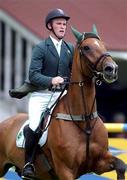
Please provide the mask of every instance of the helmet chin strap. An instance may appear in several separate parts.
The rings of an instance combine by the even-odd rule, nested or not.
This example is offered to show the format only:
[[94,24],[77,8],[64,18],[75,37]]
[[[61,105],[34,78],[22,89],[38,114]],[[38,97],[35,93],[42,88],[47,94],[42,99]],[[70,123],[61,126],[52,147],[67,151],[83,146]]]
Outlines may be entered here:
[[55,32],[53,28],[52,29],[53,34],[58,38],[56,39],[60,39],[59,40],[64,39],[59,37],[58,37]]
[[51,26],[50,31],[52,31],[56,38],[60,40],[64,38],[62,38],[58,37],[54,30],[52,26],[52,23]]

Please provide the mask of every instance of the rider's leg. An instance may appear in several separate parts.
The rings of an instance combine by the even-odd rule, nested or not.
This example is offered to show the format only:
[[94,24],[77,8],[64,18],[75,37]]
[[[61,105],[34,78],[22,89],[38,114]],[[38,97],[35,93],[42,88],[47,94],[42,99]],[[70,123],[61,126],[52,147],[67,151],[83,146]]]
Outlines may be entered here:
[[[45,111],[47,107],[48,102],[50,107],[54,102],[55,102],[59,95],[59,93],[55,93],[50,103],[49,102],[50,98],[52,94],[52,92],[47,91],[49,92],[37,93],[33,93],[30,98],[29,103],[29,118],[30,122],[29,124],[29,128],[26,135],[25,152],[25,165],[24,167],[22,176],[28,177],[29,176],[34,176],[34,162],[36,154],[36,147],[38,143],[40,137],[40,133],[41,132],[36,133],[36,130],[38,130],[38,126],[40,123],[40,119],[42,113],[44,113],[44,117],[45,117],[45,113]],[[41,123],[43,123],[44,119],[43,117],[42,119],[41,120],[42,121]],[[37,134],[39,133],[39,135]]]
[[29,121],[30,121],[28,129],[26,130],[25,137],[26,138],[25,145],[25,165],[23,169],[22,176],[23,177],[31,177],[35,176],[35,171],[34,164],[36,153],[36,149],[39,139],[41,135],[35,132],[40,122],[40,117],[45,108],[46,104],[45,100],[44,99],[42,95],[38,93],[33,93],[30,98],[29,100],[28,111],[29,117]]

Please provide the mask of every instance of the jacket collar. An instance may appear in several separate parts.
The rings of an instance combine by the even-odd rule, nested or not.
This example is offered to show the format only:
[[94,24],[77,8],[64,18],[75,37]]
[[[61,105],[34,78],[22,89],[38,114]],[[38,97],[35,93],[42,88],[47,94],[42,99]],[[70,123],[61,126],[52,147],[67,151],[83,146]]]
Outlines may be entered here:
[[46,40],[46,44],[48,47],[48,48],[52,54],[58,58],[63,59],[65,59],[66,55],[67,57],[68,49],[65,43],[63,42],[65,41],[62,41],[61,48],[60,58],[55,47],[50,37],[49,36]]
[[59,56],[55,47],[55,46],[52,41],[50,37],[49,36],[46,40],[46,44],[48,47],[48,48],[52,54],[58,58],[59,58]]

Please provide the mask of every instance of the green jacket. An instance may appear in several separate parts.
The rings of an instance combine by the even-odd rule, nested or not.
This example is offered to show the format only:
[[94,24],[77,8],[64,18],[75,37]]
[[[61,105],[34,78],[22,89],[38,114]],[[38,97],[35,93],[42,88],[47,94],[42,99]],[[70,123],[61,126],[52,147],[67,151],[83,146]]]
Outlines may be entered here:
[[72,44],[64,42],[63,40],[61,47],[61,51],[60,58],[55,47],[50,37],[48,39],[44,40],[42,40],[39,44],[35,46],[32,52],[32,57],[30,66],[29,71],[29,79],[32,84],[38,87],[41,87],[45,89],[51,87],[51,83],[52,77],[58,76],[65,77],[70,77],[72,64],[73,58],[73,53],[74,49],[72,45]]

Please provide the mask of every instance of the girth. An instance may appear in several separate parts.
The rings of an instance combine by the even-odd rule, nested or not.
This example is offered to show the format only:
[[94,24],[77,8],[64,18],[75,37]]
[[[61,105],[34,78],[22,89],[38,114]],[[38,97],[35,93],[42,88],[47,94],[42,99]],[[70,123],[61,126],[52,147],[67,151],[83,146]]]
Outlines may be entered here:
[[98,117],[98,115],[97,111],[92,113],[88,116],[84,115],[73,115],[61,113],[57,113],[56,119],[60,119],[70,121],[74,120],[77,121],[86,121],[88,117],[91,121],[92,120]]

